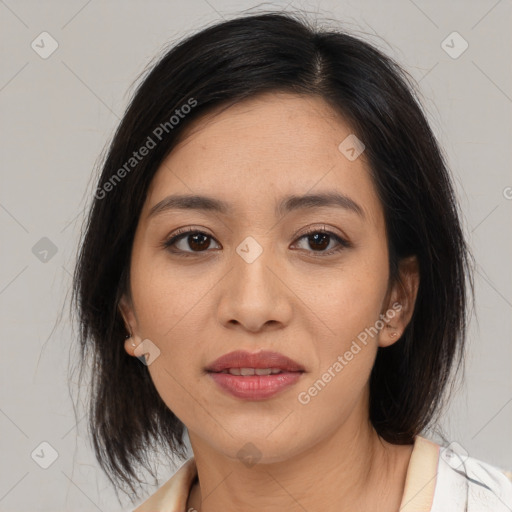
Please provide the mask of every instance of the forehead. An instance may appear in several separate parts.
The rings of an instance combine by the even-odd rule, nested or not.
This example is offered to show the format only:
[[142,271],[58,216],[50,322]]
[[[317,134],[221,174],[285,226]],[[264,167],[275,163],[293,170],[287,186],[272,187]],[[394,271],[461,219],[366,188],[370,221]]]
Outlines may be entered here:
[[338,147],[352,132],[350,126],[320,98],[282,93],[266,93],[199,118],[188,127],[180,142],[161,165],[152,181],[145,207],[146,213],[169,194],[178,193],[214,196],[233,205],[233,211],[239,214],[268,206],[274,213],[276,200],[283,196],[311,194],[320,191],[335,191],[350,197],[361,205],[368,218],[379,216],[380,205],[363,155],[350,161]]
[[[352,133],[347,123],[319,97],[311,96],[301,96],[288,93],[271,92],[262,94],[227,107],[217,109],[198,119],[185,129],[180,142],[173,150],[174,155],[201,149],[205,152],[234,156],[239,155],[241,161],[250,157],[253,161],[260,155],[262,161],[274,156],[280,162],[293,162],[299,158],[313,159],[320,152],[336,149],[341,137]],[[193,149],[185,148],[192,143]]]

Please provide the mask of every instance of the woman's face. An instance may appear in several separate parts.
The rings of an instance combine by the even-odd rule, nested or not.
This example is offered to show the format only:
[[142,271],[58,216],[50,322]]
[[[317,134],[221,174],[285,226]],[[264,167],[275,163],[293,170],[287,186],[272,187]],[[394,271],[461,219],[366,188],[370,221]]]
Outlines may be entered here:
[[[191,438],[232,459],[250,441],[257,449],[262,462],[285,460],[344,428],[357,429],[368,417],[368,381],[378,346],[386,346],[398,340],[408,319],[405,299],[396,286],[388,286],[388,250],[383,212],[362,153],[358,158],[349,127],[321,99],[287,94],[264,94],[194,123],[193,129],[160,167],[151,184],[135,235],[130,272],[132,302],[123,297],[121,308],[137,345],[143,340],[151,354],[148,369],[160,397],[188,429]],[[241,398],[223,390],[205,368],[221,356],[234,350],[279,352],[300,364],[305,370],[294,383],[268,398]],[[195,208],[160,208],[150,216],[151,208],[173,195],[207,196],[226,205],[223,211]],[[276,209],[286,197],[337,193],[345,200],[325,205],[295,201]],[[163,245],[181,229],[192,230],[168,248]],[[134,356],[134,347],[127,341],[125,351]],[[383,328],[383,314],[393,328]]]

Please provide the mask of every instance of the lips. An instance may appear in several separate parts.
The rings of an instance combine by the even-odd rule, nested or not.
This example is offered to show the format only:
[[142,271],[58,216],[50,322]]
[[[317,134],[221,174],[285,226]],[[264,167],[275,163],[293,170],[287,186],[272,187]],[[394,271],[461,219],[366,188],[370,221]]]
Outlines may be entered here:
[[260,351],[256,353],[252,353],[245,351],[238,350],[238,351],[231,352],[222,356],[206,367],[206,371],[215,373],[219,373],[225,370],[236,369],[277,369],[283,372],[305,372],[304,367],[295,361],[277,352],[269,351]]

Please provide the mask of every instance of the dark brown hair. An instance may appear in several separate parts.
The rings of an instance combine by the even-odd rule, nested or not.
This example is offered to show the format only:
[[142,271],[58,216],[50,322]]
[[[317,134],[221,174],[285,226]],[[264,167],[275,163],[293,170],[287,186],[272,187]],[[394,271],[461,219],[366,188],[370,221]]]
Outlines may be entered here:
[[[401,339],[388,348],[379,348],[370,380],[370,420],[381,437],[394,444],[409,444],[437,418],[453,369],[463,361],[467,313],[468,279],[473,291],[470,255],[463,236],[454,191],[442,153],[424,115],[410,78],[395,62],[372,45],[340,30],[315,29],[299,15],[271,13],[245,16],[211,26],[175,45],[149,70],[138,87],[109,146],[86,223],[74,275],[73,304],[79,316],[80,362],[82,370],[89,356],[92,364],[89,425],[98,462],[114,484],[127,484],[134,493],[134,481],[142,482],[135,472],[140,465],[152,473],[149,455],[152,449],[185,458],[184,425],[163,402],[153,384],[146,366],[124,351],[126,329],[117,305],[123,292],[129,294],[128,280],[132,242],[149,184],[163,160],[169,155],[184,129],[207,112],[222,105],[233,104],[263,92],[280,91],[319,96],[344,117],[366,146],[365,154],[384,211],[390,254],[390,280],[398,279],[398,261],[410,255],[418,256],[420,283],[413,316]],[[133,152],[148,144],[148,136],[156,143],[145,157],[132,162]]]

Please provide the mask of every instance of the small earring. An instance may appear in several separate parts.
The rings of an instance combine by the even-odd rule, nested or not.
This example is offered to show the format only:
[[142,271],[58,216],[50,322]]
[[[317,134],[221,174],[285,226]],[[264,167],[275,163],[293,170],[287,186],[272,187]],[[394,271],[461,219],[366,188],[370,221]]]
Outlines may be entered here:
[[390,337],[396,337],[398,333],[396,332],[392,332],[394,333],[390,333]]
[[[131,345],[134,347],[136,347],[136,344],[132,341],[131,340]],[[132,336],[131,335],[127,335],[126,338],[127,339],[131,339]]]

